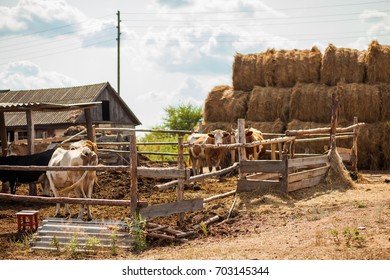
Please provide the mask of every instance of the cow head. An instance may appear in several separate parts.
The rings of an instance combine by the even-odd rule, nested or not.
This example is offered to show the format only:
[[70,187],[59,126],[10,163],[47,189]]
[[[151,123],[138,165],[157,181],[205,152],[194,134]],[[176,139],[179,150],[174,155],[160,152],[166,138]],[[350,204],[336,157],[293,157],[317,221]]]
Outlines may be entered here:
[[81,152],[80,156],[83,162],[83,165],[96,165],[97,163],[97,154],[93,151],[92,151],[87,147],[83,147],[82,149],[81,147]]
[[209,133],[208,132],[208,136],[214,139],[216,145],[217,144],[221,144],[223,143],[223,139],[230,135],[230,133],[222,130],[221,129],[217,129],[213,131]]

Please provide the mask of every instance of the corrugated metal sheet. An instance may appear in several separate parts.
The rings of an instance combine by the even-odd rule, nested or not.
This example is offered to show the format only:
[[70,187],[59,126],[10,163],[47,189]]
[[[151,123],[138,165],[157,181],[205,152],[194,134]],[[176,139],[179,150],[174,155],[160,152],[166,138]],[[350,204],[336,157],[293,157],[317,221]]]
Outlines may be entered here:
[[[25,90],[0,92],[0,108],[8,109],[17,108],[22,109],[23,106],[30,107],[39,106],[45,103],[68,104],[72,104],[87,103],[95,101],[100,92],[105,89],[108,83],[102,83],[98,84],[66,88],[43,89],[33,90]],[[74,123],[77,118],[83,111],[79,109],[77,110],[48,112],[34,111],[33,116],[35,124],[46,124],[69,123]],[[23,126],[27,124],[26,117],[24,112],[6,112],[5,115],[6,126]]]

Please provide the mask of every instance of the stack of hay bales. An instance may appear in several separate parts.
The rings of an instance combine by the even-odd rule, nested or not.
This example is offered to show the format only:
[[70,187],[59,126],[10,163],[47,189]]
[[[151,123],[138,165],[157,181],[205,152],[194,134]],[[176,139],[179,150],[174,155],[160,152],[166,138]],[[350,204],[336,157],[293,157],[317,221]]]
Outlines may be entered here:
[[[237,127],[237,118],[245,118],[247,126],[253,126],[265,132],[281,133],[288,129],[304,129],[320,127],[329,127],[332,107],[332,93],[336,91],[338,83],[343,83],[343,89],[340,94],[339,126],[347,126],[352,124],[354,116],[358,117],[359,122],[365,122],[366,126],[360,129],[358,144],[358,164],[360,169],[390,169],[390,147],[387,143],[390,137],[390,46],[380,45],[377,41],[373,41],[367,50],[357,50],[345,48],[338,48],[331,44],[326,49],[324,55],[315,47],[309,50],[271,50],[261,53],[245,55],[236,53],[233,66],[233,88],[228,86],[216,87],[209,94],[205,102],[204,111],[204,120],[207,126],[215,128],[222,127],[228,129]],[[325,143],[321,142],[297,146],[297,152],[322,153]],[[337,144],[351,149],[351,140],[339,140]]]
[[323,57],[321,69],[321,82],[327,85],[334,86],[339,82],[343,81],[347,83],[363,83],[365,76],[365,51],[360,51],[352,49],[344,48],[337,48],[331,43],[326,49]]

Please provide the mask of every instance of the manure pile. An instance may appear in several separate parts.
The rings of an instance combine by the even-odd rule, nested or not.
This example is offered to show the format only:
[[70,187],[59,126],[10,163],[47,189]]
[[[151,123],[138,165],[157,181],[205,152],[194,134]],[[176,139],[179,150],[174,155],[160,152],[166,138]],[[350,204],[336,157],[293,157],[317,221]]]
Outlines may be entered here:
[[[209,93],[204,106],[204,130],[219,128],[227,129],[236,128],[238,118],[245,118],[247,126],[251,126],[259,129],[264,132],[283,133],[287,129],[302,129],[329,126],[331,116],[332,94],[336,89],[337,85],[341,83],[343,88],[340,98],[340,107],[339,126],[352,125],[354,116],[358,117],[359,122],[365,122],[367,125],[360,129],[358,148],[358,160],[360,169],[390,169],[390,147],[387,143],[390,136],[390,46],[380,45],[377,41],[373,41],[366,51],[344,48],[338,48],[331,44],[326,49],[324,55],[315,47],[309,50],[283,50],[277,51],[273,49],[262,53],[250,54],[236,54],[233,65],[233,86],[216,86]],[[308,145],[297,146],[297,152],[322,153],[325,142],[315,142]],[[339,140],[338,145],[344,147],[351,148],[351,140]]]

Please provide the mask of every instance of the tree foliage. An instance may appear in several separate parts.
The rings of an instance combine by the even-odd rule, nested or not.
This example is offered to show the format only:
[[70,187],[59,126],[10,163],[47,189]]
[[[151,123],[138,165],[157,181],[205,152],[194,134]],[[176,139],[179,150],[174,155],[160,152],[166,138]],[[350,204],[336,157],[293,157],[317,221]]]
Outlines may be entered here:
[[168,129],[175,130],[190,130],[201,120],[202,116],[202,110],[201,106],[197,106],[190,103],[183,104],[176,106],[169,106],[164,109],[166,115],[163,119],[163,126]]

